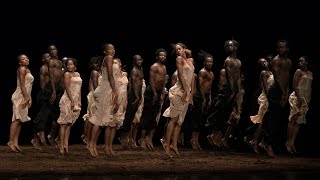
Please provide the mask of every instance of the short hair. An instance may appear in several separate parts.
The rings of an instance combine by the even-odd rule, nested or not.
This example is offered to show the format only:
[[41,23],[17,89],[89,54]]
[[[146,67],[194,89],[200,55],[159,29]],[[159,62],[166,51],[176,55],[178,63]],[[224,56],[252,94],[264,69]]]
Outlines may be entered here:
[[73,61],[74,65],[77,66],[77,60],[74,58],[68,57],[66,61],[65,62],[65,66],[66,68],[69,61]]
[[159,56],[160,52],[163,52],[167,54],[167,51],[165,49],[161,48],[159,49],[157,49],[155,53],[155,56]]

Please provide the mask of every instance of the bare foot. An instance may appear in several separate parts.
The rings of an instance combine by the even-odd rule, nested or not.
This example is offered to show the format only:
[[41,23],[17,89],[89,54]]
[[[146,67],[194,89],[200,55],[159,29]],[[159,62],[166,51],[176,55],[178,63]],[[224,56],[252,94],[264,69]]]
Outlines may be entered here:
[[198,150],[202,151],[203,150],[200,145],[199,141],[197,139],[196,143]]
[[62,156],[64,156],[65,153],[65,149],[62,147],[58,148],[61,149],[59,151]]
[[106,145],[105,147],[104,145],[103,150],[105,154],[106,155],[110,157],[112,157],[112,155],[108,147]]
[[91,155],[91,156],[96,157],[98,156],[96,155],[94,149],[91,147],[87,145],[86,147],[89,151]]
[[143,139],[139,139],[138,142],[142,149],[147,150],[147,147],[145,141]]
[[57,143],[57,145],[59,149],[61,145],[60,140],[58,137],[55,139],[56,145]]
[[109,149],[110,153],[112,157],[115,157],[116,156],[114,151],[110,148]]
[[293,153],[297,153],[294,143],[290,143],[293,151]]
[[82,142],[86,145],[87,145],[87,141],[85,137],[84,136],[84,135],[81,136]]
[[18,146],[20,145],[14,145],[16,149],[20,152],[22,152],[22,149]]
[[152,142],[152,140],[151,142],[149,138],[146,138],[145,141],[145,143],[148,149],[150,150],[154,149]]
[[207,139],[210,145],[214,145],[213,139],[212,139],[211,135],[207,135]]
[[178,158],[180,158],[180,155],[178,151],[177,147],[175,147],[172,145],[170,145],[170,149],[172,149],[174,151]]
[[190,142],[191,146],[192,144],[192,149],[195,150],[197,150],[197,147],[195,142],[191,139]]
[[100,156],[99,155],[96,147],[93,148],[93,149],[96,157]]
[[118,139],[121,145],[124,149],[128,149],[129,145],[128,144],[129,140],[128,139],[124,139],[120,137]]
[[287,151],[291,154],[293,154],[293,152],[291,144],[287,141],[285,145],[286,145]]
[[37,134],[38,138],[39,138],[41,143],[46,146],[47,146],[46,140],[44,134],[40,132],[38,133]]
[[271,146],[272,145],[269,145],[266,147],[268,156],[274,158],[276,157]]
[[42,148],[41,148],[38,140],[32,139],[31,142],[36,149],[38,150],[42,150]]
[[68,145],[64,145],[65,152],[68,153],[69,152],[68,149]]
[[221,141],[223,146],[224,146],[224,147],[229,149],[228,142],[227,140],[223,138]]
[[161,138],[160,141],[163,146],[164,146],[165,142],[164,138]]
[[[56,144],[54,137],[53,137],[50,133],[47,137],[49,141],[49,143],[53,146],[57,145]],[[43,140],[42,139],[41,142],[42,143]],[[40,137],[40,139],[41,139],[41,138]],[[45,138],[44,140],[45,141]]]
[[14,145],[8,142],[7,144],[11,149],[11,150],[15,152],[19,152]]
[[130,138],[128,143],[131,149],[135,149],[139,146],[137,146],[135,140],[131,139]]
[[163,147],[165,151],[165,154],[168,156],[166,157],[172,158],[172,156],[170,154],[170,147],[165,143],[163,143]]
[[256,154],[260,154],[258,147],[258,145],[256,143],[252,145],[252,147],[254,151]]

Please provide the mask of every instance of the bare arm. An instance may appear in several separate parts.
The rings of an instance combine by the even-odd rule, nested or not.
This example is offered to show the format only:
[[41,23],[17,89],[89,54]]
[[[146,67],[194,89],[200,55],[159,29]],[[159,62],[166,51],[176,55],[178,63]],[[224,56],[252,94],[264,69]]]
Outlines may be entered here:
[[40,85],[41,89],[44,89],[46,82],[46,77],[48,73],[48,68],[44,66],[43,65],[40,69]]
[[177,73],[176,72],[172,75],[171,80],[171,87],[174,86],[177,81]]
[[74,105],[74,101],[71,93],[70,86],[71,79],[72,77],[70,73],[69,72],[65,72],[63,77],[65,90],[69,99],[70,99],[71,103],[71,109],[73,109]]
[[108,79],[112,90],[114,92],[112,93],[117,93],[116,89],[115,82],[113,74],[113,57],[109,55],[104,58],[106,58],[105,61],[104,61],[107,68],[108,75]]
[[200,90],[200,94],[202,98],[204,103],[206,103],[207,100],[205,94],[203,87],[205,82],[205,80],[204,80],[207,76],[207,74],[205,70],[200,70],[198,74],[198,80],[200,87],[199,86]]
[[274,80],[278,85],[279,83],[283,96],[286,94],[286,89],[288,89],[283,86],[283,83],[281,83],[279,77],[280,77],[280,73],[281,69],[278,62],[280,60],[275,59],[271,61],[271,65],[272,71],[274,75]]
[[152,65],[150,69],[150,85],[153,92],[153,101],[155,101],[157,97],[157,93],[155,87],[155,80],[156,74],[158,71],[157,66],[153,65]]
[[141,77],[139,70],[138,70],[135,68],[133,68],[131,72],[131,81],[132,85],[131,83],[133,89],[132,89],[135,96],[136,101],[140,101],[141,100],[142,92],[141,93],[142,85],[142,81],[140,75]]
[[25,102],[29,102],[31,99],[31,98],[27,93],[27,92],[25,84],[25,77],[28,71],[27,72],[27,68],[23,67],[20,67],[18,70],[18,77],[20,85],[21,91],[25,100],[27,101]]
[[230,88],[233,95],[234,95],[235,91],[235,89],[233,81],[233,76],[231,76],[232,72],[231,68],[230,67],[230,62],[231,61],[227,60],[225,62],[225,74],[226,80],[230,81],[229,82]]
[[50,60],[49,63],[48,69],[49,73],[49,77],[52,89],[52,93],[50,101],[52,104],[55,101],[56,97],[56,90],[55,83],[54,72],[55,64],[54,60]]
[[299,69],[297,69],[294,75],[293,82],[293,90],[294,90],[300,104],[301,103],[302,103],[300,94],[298,84],[300,80],[300,79],[302,76],[303,75],[301,70]]
[[267,91],[268,86],[267,79],[268,79],[268,75],[267,71],[262,71],[260,74],[260,81],[262,82],[260,82],[262,86],[263,90],[265,93],[268,98],[268,89]]
[[225,71],[225,69],[221,69],[219,75],[219,89],[221,89],[226,80]]
[[91,76],[93,88],[94,91],[98,86],[98,80],[100,75],[99,74],[96,70],[94,70],[91,72]]
[[185,63],[183,58],[180,56],[179,55],[176,59],[176,63],[177,71],[178,72],[177,75],[180,81],[180,82],[182,85],[183,90],[186,92],[188,91],[187,89],[188,87],[183,76],[183,69],[184,63]]

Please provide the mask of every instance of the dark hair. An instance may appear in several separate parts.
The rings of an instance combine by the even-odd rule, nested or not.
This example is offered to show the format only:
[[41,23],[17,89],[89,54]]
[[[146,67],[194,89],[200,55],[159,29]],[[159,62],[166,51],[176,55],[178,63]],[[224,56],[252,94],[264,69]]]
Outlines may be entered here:
[[17,60],[19,63],[22,56],[27,56],[24,54],[19,54],[17,57]]
[[230,41],[234,43],[238,49],[240,45],[239,42],[233,39],[231,40],[229,40],[225,41],[224,46],[224,47],[226,50],[228,46]]
[[77,66],[77,60],[74,58],[68,57],[70,58],[67,58],[66,62],[65,60],[65,66],[66,68],[69,61],[73,61],[74,65]]
[[172,54],[176,53],[175,52],[175,47],[178,45],[182,47],[184,49],[185,49],[186,58],[191,58],[192,56],[192,52],[189,48],[188,50],[186,46],[184,43],[179,42],[175,44],[173,44],[171,45],[173,49]]
[[163,52],[167,54],[167,51],[165,49],[161,48],[159,49],[157,49],[155,53],[155,56],[159,56],[160,52]]
[[108,47],[110,45],[114,46],[110,43],[106,43],[102,45],[102,49],[101,49],[103,53],[105,51],[106,47]]
[[198,53],[198,59],[203,61],[203,62],[207,59],[205,58],[209,58],[208,57],[213,59],[213,56],[209,53],[203,50],[199,50],[201,51]]

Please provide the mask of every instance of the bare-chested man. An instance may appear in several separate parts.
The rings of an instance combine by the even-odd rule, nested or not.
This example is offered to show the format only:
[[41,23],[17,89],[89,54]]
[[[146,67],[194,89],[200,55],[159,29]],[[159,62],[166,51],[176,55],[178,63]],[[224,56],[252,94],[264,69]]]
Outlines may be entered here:
[[166,58],[167,53],[165,49],[158,49],[155,54],[156,58],[156,62],[150,67],[150,81],[149,79],[150,85],[146,89],[144,95],[144,103],[143,110],[141,118],[141,127],[142,127],[140,140],[138,141],[142,148],[146,149],[146,145],[149,149],[153,149],[152,136],[152,131],[154,131],[157,125],[156,119],[158,114],[161,109],[162,102],[164,101],[165,93],[165,88],[167,77],[166,79],[167,72],[165,64]]
[[130,73],[130,78],[128,86],[129,86],[128,93],[128,102],[124,120],[123,125],[121,128],[121,133],[119,139],[119,140],[121,144],[124,148],[127,148],[129,144],[129,132],[131,128],[131,125],[133,121],[135,115],[141,102],[142,93],[141,89],[142,89],[143,80],[144,76],[142,66],[143,60],[141,56],[139,55],[134,55],[133,58],[133,66],[134,66]]
[[204,126],[205,122],[206,122],[208,109],[211,105],[211,91],[212,83],[214,79],[214,75],[211,69],[213,65],[213,59],[212,55],[206,52],[202,51],[199,55],[199,60],[203,60],[204,66],[199,72],[197,78],[198,82],[196,83],[197,85],[196,92],[193,98],[193,105],[191,123],[190,127],[192,132],[192,136],[190,142],[194,150],[202,150],[202,149],[199,142],[199,136],[201,131]]
[[54,137],[56,133],[57,128],[57,124],[56,120],[58,119],[60,113],[59,104],[60,98],[63,93],[62,77],[63,73],[62,68],[62,62],[58,58],[58,51],[55,45],[51,45],[47,48],[51,58],[48,63],[48,67],[49,81],[44,85],[43,90],[43,95],[44,105],[42,106],[40,111],[35,119],[35,124],[41,123],[41,125],[38,129],[38,135],[40,138],[41,143],[46,144],[44,133],[51,125],[51,132],[48,136],[49,142],[53,145],[55,144]]
[[[49,71],[48,67],[51,57],[49,53],[44,53],[42,56],[42,60],[43,64],[40,68],[40,90],[37,96],[37,105],[38,103],[39,107],[43,107],[45,104],[46,103],[43,96],[44,96],[43,92],[44,90],[45,84],[49,82]],[[44,128],[42,127],[45,127],[44,121],[34,121],[37,119],[33,119],[33,126],[34,136],[31,142],[33,144],[36,149],[41,150],[41,148],[39,144],[39,138],[40,137],[42,136],[43,138],[45,135]],[[38,138],[38,133],[39,135],[40,136]]]
[[229,124],[226,132],[222,140],[222,134],[224,129],[225,129],[231,113],[235,105],[236,113],[240,114],[240,106],[238,103],[237,99],[240,98],[241,86],[241,61],[237,57],[237,53],[239,45],[237,41],[233,40],[229,40],[225,42],[224,47],[228,55],[224,63],[225,74],[226,80],[221,90],[220,94],[215,101],[214,110],[208,118],[207,127],[211,127],[211,130],[215,130],[212,134],[208,136],[209,141],[213,141],[217,145],[222,145],[228,148],[227,142],[229,137],[225,137],[229,134],[230,135],[233,130],[235,124],[231,120],[231,124]]
[[288,57],[289,50],[288,46],[288,42],[285,40],[279,40],[277,43],[277,51],[278,55],[274,57],[274,58],[271,62],[271,70],[274,76],[274,84],[269,88],[268,99],[269,104],[267,114],[266,112],[263,127],[267,135],[264,139],[263,143],[259,145],[264,148],[267,152],[270,157],[274,157],[273,147],[278,150],[282,143],[281,140],[285,140],[281,135],[281,129],[284,122],[286,123],[285,118],[282,117],[284,110],[283,108],[288,101],[289,91],[290,74],[292,65],[291,61]]

